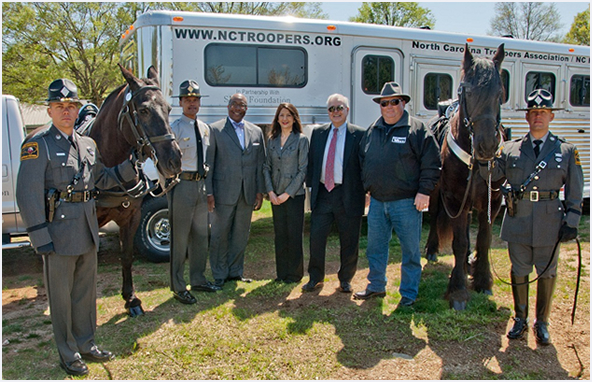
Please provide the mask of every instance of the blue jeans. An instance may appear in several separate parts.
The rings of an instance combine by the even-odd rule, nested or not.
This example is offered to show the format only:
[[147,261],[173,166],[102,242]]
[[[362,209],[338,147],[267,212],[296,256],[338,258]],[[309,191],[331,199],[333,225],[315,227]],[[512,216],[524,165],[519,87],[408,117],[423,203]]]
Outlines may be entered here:
[[367,288],[368,291],[377,292],[385,292],[387,282],[386,273],[389,254],[389,243],[392,237],[393,228],[397,235],[401,246],[402,254],[400,293],[402,297],[408,298],[414,301],[417,297],[422,268],[421,264],[420,243],[422,224],[422,213],[415,208],[413,199],[406,199],[387,202],[381,202],[371,197],[371,201],[367,219],[368,223],[368,244],[366,253],[369,264],[369,270],[368,279],[370,283]]

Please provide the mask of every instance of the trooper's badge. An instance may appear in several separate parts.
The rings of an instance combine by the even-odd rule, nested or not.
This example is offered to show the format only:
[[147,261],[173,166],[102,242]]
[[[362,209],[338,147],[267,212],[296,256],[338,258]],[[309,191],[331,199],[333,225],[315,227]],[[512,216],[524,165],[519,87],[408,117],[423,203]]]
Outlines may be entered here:
[[38,143],[36,142],[30,142],[25,144],[24,144],[21,149],[21,153],[20,160],[22,161],[30,159],[34,159],[38,158],[39,154],[38,149]]

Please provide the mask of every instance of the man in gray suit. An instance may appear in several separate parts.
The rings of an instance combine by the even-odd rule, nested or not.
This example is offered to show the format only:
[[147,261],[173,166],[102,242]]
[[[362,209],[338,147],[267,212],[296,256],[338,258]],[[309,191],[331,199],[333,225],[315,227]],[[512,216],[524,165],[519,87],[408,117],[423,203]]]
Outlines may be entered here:
[[88,375],[88,368],[82,359],[101,362],[110,360],[113,356],[111,352],[98,349],[94,342],[96,319],[97,252],[99,244],[98,225],[93,192],[95,188],[107,189],[134,179],[137,175],[133,164],[127,160],[115,168],[104,167],[95,143],[91,138],[79,135],[74,129],[80,105],[76,86],[69,79],[58,79],[50,84],[48,92],[48,113],[52,120],[52,125],[36,134],[22,145],[16,193],[17,201],[31,241],[36,251],[43,256],[45,284],[47,291],[54,335],[60,357],[60,366],[70,375]]
[[[582,210],[583,188],[583,173],[578,152],[574,145],[549,131],[549,126],[555,117],[553,111],[562,109],[553,107],[553,96],[548,90],[538,89],[529,94],[525,111],[530,132],[524,136],[504,144],[500,155],[493,164],[492,181],[505,177],[511,189],[510,196],[512,204],[508,202],[501,229],[501,238],[508,242],[508,249],[511,262],[511,275],[515,314],[513,326],[506,336],[511,339],[522,339],[528,327],[529,276],[534,265],[538,275],[536,302],[536,321],[533,327],[537,343],[544,346],[551,343],[548,329],[552,298],[556,282],[557,264],[560,247],[559,243],[575,239]],[[488,179],[488,165],[480,162],[480,175]],[[564,186],[565,202],[559,200],[559,191]]]
[[216,286],[223,286],[226,281],[237,281],[250,282],[253,280],[243,277],[245,251],[250,231],[252,212],[261,208],[265,186],[263,174],[263,166],[265,159],[264,137],[261,128],[244,120],[247,109],[247,98],[242,94],[234,94],[229,101],[227,118],[211,124],[211,137],[206,159],[210,169],[206,182],[208,209],[211,214],[210,262]]
[[207,281],[204,275],[207,263],[208,249],[208,218],[205,182],[207,175],[205,156],[209,143],[210,129],[208,125],[196,118],[200,108],[202,95],[198,84],[192,80],[186,80],[180,84],[179,103],[183,110],[183,115],[171,124],[171,128],[182,151],[182,172],[180,176],[180,181],[167,195],[169,207],[169,219],[171,223],[171,255],[170,266],[171,288],[174,298],[183,304],[193,304],[197,302],[194,296],[187,290],[184,275],[185,262],[189,262],[189,274],[191,290],[196,291],[214,292],[221,289]]

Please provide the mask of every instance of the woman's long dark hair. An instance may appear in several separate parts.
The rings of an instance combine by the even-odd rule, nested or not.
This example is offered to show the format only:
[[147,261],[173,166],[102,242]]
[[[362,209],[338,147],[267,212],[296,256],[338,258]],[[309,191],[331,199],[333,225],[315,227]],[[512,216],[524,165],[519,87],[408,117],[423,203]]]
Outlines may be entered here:
[[302,127],[298,111],[295,106],[290,103],[281,103],[278,107],[273,120],[270,133],[270,138],[277,138],[281,133],[281,127],[278,120],[280,112],[284,109],[286,109],[290,112],[294,119],[294,122],[292,131],[295,133],[302,133]]

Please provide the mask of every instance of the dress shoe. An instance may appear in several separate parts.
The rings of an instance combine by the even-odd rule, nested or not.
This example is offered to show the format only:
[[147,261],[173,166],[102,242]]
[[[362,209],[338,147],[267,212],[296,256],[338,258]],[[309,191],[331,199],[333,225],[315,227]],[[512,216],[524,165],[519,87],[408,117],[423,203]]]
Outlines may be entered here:
[[351,293],[353,292],[351,284],[348,282],[341,282],[340,285],[340,292],[345,293]]
[[548,324],[546,323],[540,322],[536,322],[533,327],[535,334],[537,343],[544,346],[551,344],[550,335],[547,328]]
[[112,352],[98,349],[95,345],[94,345],[89,353],[80,354],[82,358],[88,361],[100,362],[104,362],[109,361],[114,358],[114,356]]
[[224,286],[225,280],[223,279],[215,279],[214,284],[217,288],[218,287],[222,288]]
[[403,296],[398,305],[400,306],[409,307],[413,305],[415,301],[411,299]]
[[365,290],[360,292],[356,292],[353,297],[358,300],[366,300],[373,297],[384,297],[386,296],[386,292],[375,292],[367,290]]
[[194,296],[193,296],[188,292],[190,291],[184,290],[186,291],[178,292],[173,292],[173,295],[175,299],[184,304],[195,304],[197,301]]
[[80,359],[70,362],[66,362],[60,361],[60,366],[65,370],[67,374],[76,376],[80,376],[87,375],[89,372],[87,365]]
[[526,332],[528,325],[528,319],[524,318],[518,318],[516,317],[512,319],[515,321],[513,326],[509,332],[507,333],[507,337],[510,339],[522,339],[525,332]]
[[310,292],[316,290],[314,289],[322,288],[323,284],[323,282],[322,281],[318,282],[311,280],[309,282],[304,285],[303,284],[302,291],[306,292]]
[[214,292],[219,291],[223,288],[220,287],[215,285],[208,281],[204,284],[193,286],[191,286],[191,290],[194,291]]
[[249,278],[245,278],[241,276],[236,276],[232,277],[228,277],[226,280],[226,282],[233,281],[241,281],[247,283],[251,283],[253,280]]

